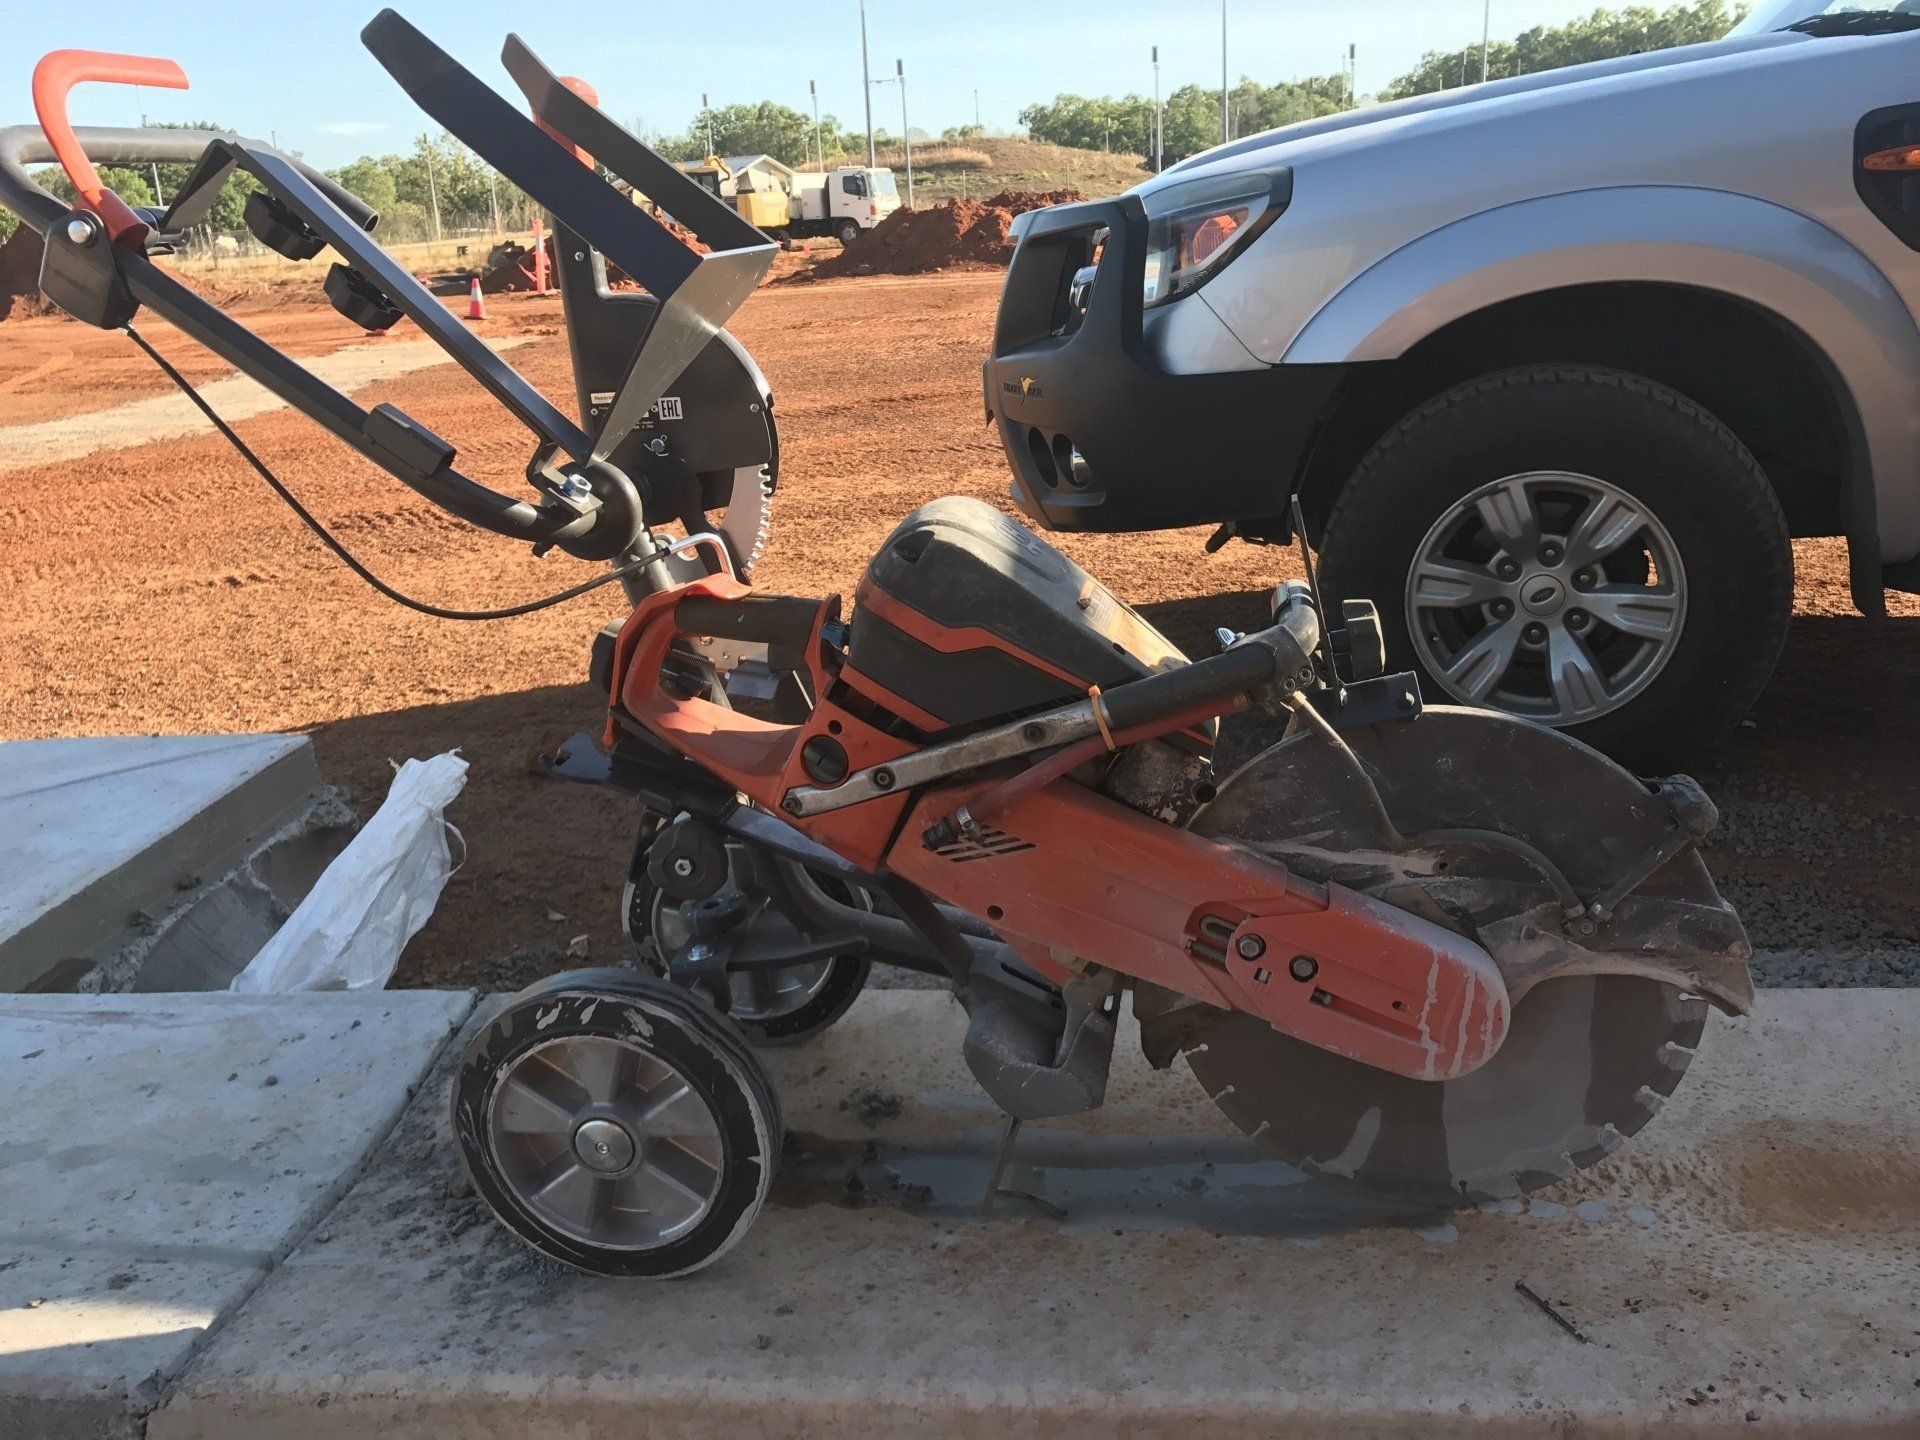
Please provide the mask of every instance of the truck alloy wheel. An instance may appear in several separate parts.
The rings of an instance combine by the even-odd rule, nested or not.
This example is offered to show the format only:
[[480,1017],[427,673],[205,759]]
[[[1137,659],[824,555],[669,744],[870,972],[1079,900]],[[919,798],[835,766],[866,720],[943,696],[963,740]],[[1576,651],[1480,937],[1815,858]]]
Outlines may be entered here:
[[1558,727],[1595,719],[1628,703],[1653,681],[1676,650],[1686,621],[1687,585],[1678,548],[1654,511],[1604,479],[1563,472],[1530,472],[1494,480],[1452,505],[1424,536],[1406,576],[1404,603],[1415,654],[1424,669],[1455,701],[1506,710]]

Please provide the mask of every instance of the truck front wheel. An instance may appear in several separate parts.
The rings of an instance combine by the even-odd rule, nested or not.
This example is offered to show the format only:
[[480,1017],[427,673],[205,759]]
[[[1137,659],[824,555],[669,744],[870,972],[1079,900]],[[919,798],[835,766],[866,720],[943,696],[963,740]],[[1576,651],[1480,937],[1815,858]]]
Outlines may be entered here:
[[843,247],[849,246],[857,239],[861,232],[858,223],[850,218],[842,218],[835,223],[833,234]]
[[1688,399],[1646,378],[1615,370],[1567,365],[1510,369],[1461,384],[1409,414],[1375,445],[1333,503],[1321,540],[1323,584],[1329,598],[1368,597],[1379,603],[1392,664],[1417,666],[1432,700],[1486,706],[1561,728],[1634,767],[1670,765],[1701,739],[1738,719],[1761,692],[1778,658],[1793,605],[1793,561],[1785,519],[1765,472],[1731,431]]

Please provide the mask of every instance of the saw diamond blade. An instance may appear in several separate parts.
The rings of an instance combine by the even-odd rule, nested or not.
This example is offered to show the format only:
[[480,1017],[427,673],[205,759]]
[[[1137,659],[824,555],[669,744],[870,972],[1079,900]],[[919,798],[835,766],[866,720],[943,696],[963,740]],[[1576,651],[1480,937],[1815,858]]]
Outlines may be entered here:
[[770,530],[773,481],[766,466],[739,467],[734,472],[729,498],[717,530],[728,542],[741,567],[742,578],[747,578],[764,553]]
[[[1448,1082],[1418,1081],[1362,1065],[1278,1032],[1253,1016],[1229,1015],[1206,1027],[1186,1056],[1197,1079],[1230,1120],[1270,1152],[1316,1176],[1335,1178],[1412,1205],[1452,1206],[1508,1197],[1559,1180],[1603,1157],[1652,1117],[1683,1076],[1703,1033],[1707,1003],[1669,984],[1635,975],[1582,975],[1544,980],[1520,996],[1504,1045],[1483,1068]],[[1482,712],[1433,707],[1415,721],[1347,732],[1400,829],[1410,833],[1461,825],[1498,829],[1565,857],[1569,877],[1585,894],[1659,834],[1642,785],[1620,767],[1556,733]],[[1383,852],[1367,806],[1356,802],[1353,778],[1313,736],[1299,736],[1263,753],[1231,777],[1193,823],[1195,832],[1253,848],[1316,880],[1334,880],[1389,899],[1419,879],[1419,861]],[[1686,854],[1656,882],[1676,899],[1717,898],[1699,857]]]

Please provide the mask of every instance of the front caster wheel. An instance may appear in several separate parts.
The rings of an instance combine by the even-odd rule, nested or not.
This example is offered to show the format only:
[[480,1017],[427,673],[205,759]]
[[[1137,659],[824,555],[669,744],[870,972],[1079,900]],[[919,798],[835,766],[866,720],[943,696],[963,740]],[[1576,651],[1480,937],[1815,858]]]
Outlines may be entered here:
[[771,1082],[739,1029],[699,997],[666,982],[622,969],[555,974],[516,996],[469,1045],[452,1092],[452,1119],[462,1158],[476,1190],[510,1229],[547,1256],[595,1274],[665,1278],[695,1271],[718,1258],[743,1236],[765,1201],[781,1148],[782,1126]]

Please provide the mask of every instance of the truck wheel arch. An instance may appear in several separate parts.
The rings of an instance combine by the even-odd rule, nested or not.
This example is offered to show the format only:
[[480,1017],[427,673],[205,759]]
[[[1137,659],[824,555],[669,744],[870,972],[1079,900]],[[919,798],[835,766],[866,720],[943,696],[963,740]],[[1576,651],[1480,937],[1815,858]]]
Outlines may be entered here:
[[[1442,227],[1390,254],[1355,277],[1318,310],[1289,345],[1283,363],[1354,364],[1356,379],[1343,406],[1421,381],[1406,373],[1430,364],[1445,340],[1493,314],[1562,301],[1569,292],[1621,286],[1711,297],[1762,316],[1804,352],[1825,383],[1845,448],[1839,509],[1852,555],[1854,600],[1869,615],[1883,610],[1880,565],[1920,553],[1920,438],[1907,420],[1913,409],[1910,377],[1920,374],[1920,336],[1904,303],[1878,267],[1834,232],[1803,215],[1752,197],[1678,187],[1619,187],[1518,202]],[[1309,464],[1302,488],[1310,496],[1344,482],[1337,413]],[[1618,356],[1587,354],[1573,332],[1562,354],[1488,358],[1485,370],[1536,359],[1623,364]],[[1468,374],[1439,376],[1442,390]]]

